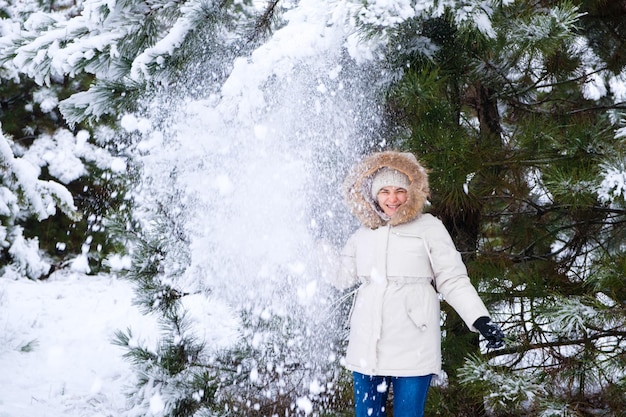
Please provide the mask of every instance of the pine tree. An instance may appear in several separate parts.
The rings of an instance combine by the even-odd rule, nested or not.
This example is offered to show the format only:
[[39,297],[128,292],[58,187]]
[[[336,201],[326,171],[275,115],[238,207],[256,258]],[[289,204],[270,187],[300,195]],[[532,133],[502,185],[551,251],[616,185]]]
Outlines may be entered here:
[[[68,125],[59,110],[59,103],[91,80],[91,75],[83,73],[71,78],[64,74],[46,72],[45,66],[33,68],[23,67],[17,50],[31,40],[34,33],[42,27],[33,28],[37,18],[47,14],[51,17],[38,22],[51,22],[74,16],[78,13],[78,5],[50,4],[44,7],[38,2],[3,3],[0,62],[2,62],[0,96],[1,103],[0,118],[2,125],[3,140],[10,149],[5,155],[4,170],[0,184],[7,193],[5,203],[13,207],[2,214],[2,228],[8,230],[2,243],[0,253],[5,273],[10,271],[36,279],[44,279],[55,271],[70,266],[92,274],[106,268],[106,256],[120,250],[120,242],[104,233],[104,224],[112,213],[124,205],[123,178],[119,171],[111,169],[112,161],[120,162],[110,155],[105,138],[109,131],[105,125],[95,128],[83,124],[72,127]],[[39,198],[51,206],[45,212],[32,206],[37,192],[46,189],[52,190],[54,186],[57,197],[63,195],[61,206],[49,201],[45,191]],[[36,242],[28,252],[18,250],[19,242]],[[29,263],[38,263],[47,267],[32,268],[27,267]],[[10,168],[20,163],[24,169],[18,172]],[[40,184],[35,191],[25,192],[34,184]],[[30,19],[28,30],[24,30],[26,19]],[[15,193],[16,200],[12,202],[11,193]],[[17,271],[11,265],[22,265]],[[35,69],[42,71],[34,74]]]
[[[392,55],[391,64],[402,71],[388,98],[388,125],[406,127],[410,133],[398,132],[395,144],[414,151],[432,171],[432,211],[444,220],[469,266],[470,274],[510,339],[506,349],[477,356],[476,339],[461,330],[459,319],[446,309],[444,357],[450,384],[436,391],[433,415],[587,415],[602,409],[608,415],[616,415],[625,403],[619,387],[623,387],[624,330],[623,325],[623,283],[624,231],[624,128],[623,83],[624,62],[619,51],[626,40],[621,5],[606,12],[601,2],[532,5],[523,1],[499,6],[491,17],[493,37],[457,21],[450,13],[434,18],[408,21],[399,27],[392,50],[408,51]],[[417,32],[435,45],[431,55],[408,48]],[[482,411],[483,396],[487,409]]]

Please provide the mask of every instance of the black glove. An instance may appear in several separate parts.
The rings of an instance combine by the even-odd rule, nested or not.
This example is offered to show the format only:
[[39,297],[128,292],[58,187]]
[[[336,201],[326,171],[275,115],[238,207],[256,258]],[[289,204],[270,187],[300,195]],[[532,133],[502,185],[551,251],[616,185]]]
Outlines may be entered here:
[[504,346],[504,334],[498,325],[492,323],[489,317],[484,316],[479,318],[473,323],[474,329],[475,327],[488,342],[486,348],[495,349],[500,348]]

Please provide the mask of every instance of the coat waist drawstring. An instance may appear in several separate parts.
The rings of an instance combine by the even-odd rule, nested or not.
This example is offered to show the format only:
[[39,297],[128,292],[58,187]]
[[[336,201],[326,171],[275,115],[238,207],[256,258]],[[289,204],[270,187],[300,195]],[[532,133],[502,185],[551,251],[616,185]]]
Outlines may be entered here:
[[[433,277],[387,277],[386,279],[388,283],[406,285],[427,284],[431,284],[433,280]],[[366,284],[370,284],[373,280],[369,277],[360,277],[360,281],[362,285]]]

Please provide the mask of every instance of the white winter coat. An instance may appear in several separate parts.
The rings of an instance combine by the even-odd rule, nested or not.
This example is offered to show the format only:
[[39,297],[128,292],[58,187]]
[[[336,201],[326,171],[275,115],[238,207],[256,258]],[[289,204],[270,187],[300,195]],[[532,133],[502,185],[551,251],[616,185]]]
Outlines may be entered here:
[[[464,264],[442,222],[429,214],[421,214],[428,194],[427,173],[410,153],[385,152],[371,155],[354,169],[346,181],[346,195],[353,212],[363,224],[349,239],[342,252],[342,268],[334,283],[338,288],[347,288],[359,283],[350,317],[350,332],[345,361],[347,369],[369,375],[414,376],[437,374],[441,371],[441,347],[439,293],[459,314],[471,330],[476,331],[471,325],[478,317],[490,315],[470,281]],[[390,219],[385,220],[370,196],[368,186],[374,173],[384,165],[406,173],[411,181],[407,202],[400,207],[404,209]]]

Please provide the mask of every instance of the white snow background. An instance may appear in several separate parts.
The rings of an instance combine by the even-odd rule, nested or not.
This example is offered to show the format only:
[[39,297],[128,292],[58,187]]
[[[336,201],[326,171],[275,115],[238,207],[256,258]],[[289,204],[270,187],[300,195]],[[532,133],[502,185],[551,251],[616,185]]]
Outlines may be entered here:
[[46,281],[0,279],[0,417],[82,417],[119,416],[125,408],[126,400],[124,392],[135,378],[128,363],[122,356],[125,351],[111,343],[116,330],[132,327],[139,338],[148,342],[158,337],[158,330],[154,321],[149,317],[141,315],[131,301],[134,295],[131,284],[114,276],[87,276],[79,272],[58,272]]

